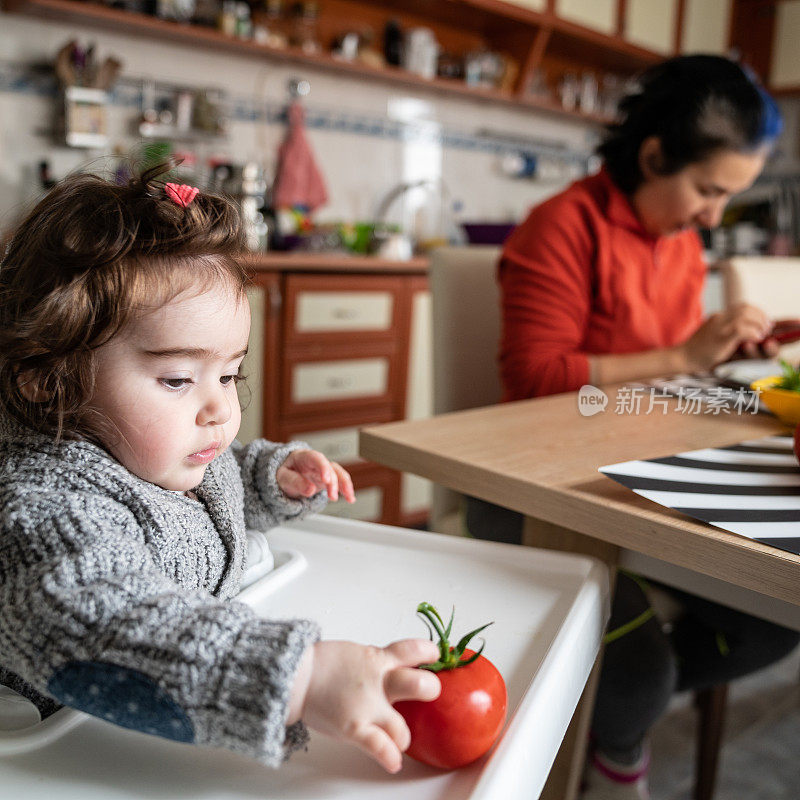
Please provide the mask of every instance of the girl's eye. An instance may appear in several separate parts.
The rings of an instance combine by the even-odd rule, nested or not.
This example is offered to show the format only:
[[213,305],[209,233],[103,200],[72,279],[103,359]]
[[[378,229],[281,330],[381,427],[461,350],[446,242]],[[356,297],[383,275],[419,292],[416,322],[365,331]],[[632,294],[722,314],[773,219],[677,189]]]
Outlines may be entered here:
[[182,389],[187,385],[192,383],[191,378],[163,378],[159,379],[160,383],[168,389],[174,391]]
[[237,374],[233,375],[225,375],[220,378],[220,382],[223,386],[227,386],[231,384],[236,384],[245,379],[243,375]]

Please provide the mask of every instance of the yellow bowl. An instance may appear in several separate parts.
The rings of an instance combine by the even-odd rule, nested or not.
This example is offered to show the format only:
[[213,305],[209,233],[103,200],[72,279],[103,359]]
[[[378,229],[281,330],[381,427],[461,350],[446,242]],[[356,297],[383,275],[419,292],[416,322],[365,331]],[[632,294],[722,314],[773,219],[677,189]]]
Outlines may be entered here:
[[751,389],[760,392],[760,399],[774,415],[787,424],[794,426],[800,425],[800,391],[781,389],[774,386],[781,378],[781,376],[770,376],[756,381],[751,384]]

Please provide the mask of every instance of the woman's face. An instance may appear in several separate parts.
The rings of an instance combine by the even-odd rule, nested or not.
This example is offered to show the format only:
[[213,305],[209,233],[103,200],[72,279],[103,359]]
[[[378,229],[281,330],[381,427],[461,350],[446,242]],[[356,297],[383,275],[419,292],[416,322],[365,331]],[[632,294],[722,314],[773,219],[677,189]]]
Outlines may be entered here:
[[641,167],[645,179],[632,195],[632,203],[645,229],[654,236],[671,235],[691,227],[714,228],[720,223],[725,207],[732,196],[745,190],[754,182],[763,168],[768,152],[766,148],[744,153],[731,150],[721,150],[700,162],[691,163],[674,175],[661,175],[654,167],[660,157],[660,145],[657,140],[648,140],[642,146]]

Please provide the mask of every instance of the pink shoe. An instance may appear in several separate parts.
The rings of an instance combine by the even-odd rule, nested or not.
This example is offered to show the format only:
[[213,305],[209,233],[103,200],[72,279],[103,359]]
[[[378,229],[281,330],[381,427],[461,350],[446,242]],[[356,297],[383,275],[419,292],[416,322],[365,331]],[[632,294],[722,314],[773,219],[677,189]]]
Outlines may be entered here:
[[649,751],[646,747],[639,761],[632,765],[624,765],[613,761],[597,749],[588,759],[584,780],[584,789],[580,800],[650,800],[648,773],[650,758]]

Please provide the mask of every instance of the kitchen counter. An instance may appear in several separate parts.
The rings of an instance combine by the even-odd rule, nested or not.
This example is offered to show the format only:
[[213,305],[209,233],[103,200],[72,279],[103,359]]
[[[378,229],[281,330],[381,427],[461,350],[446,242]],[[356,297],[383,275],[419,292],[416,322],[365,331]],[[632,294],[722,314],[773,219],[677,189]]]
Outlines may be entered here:
[[397,261],[373,256],[339,253],[314,253],[298,251],[255,253],[246,255],[244,262],[259,272],[291,272],[298,271],[307,272],[374,273],[378,272],[427,275],[429,263],[428,256],[418,256],[406,261]]

